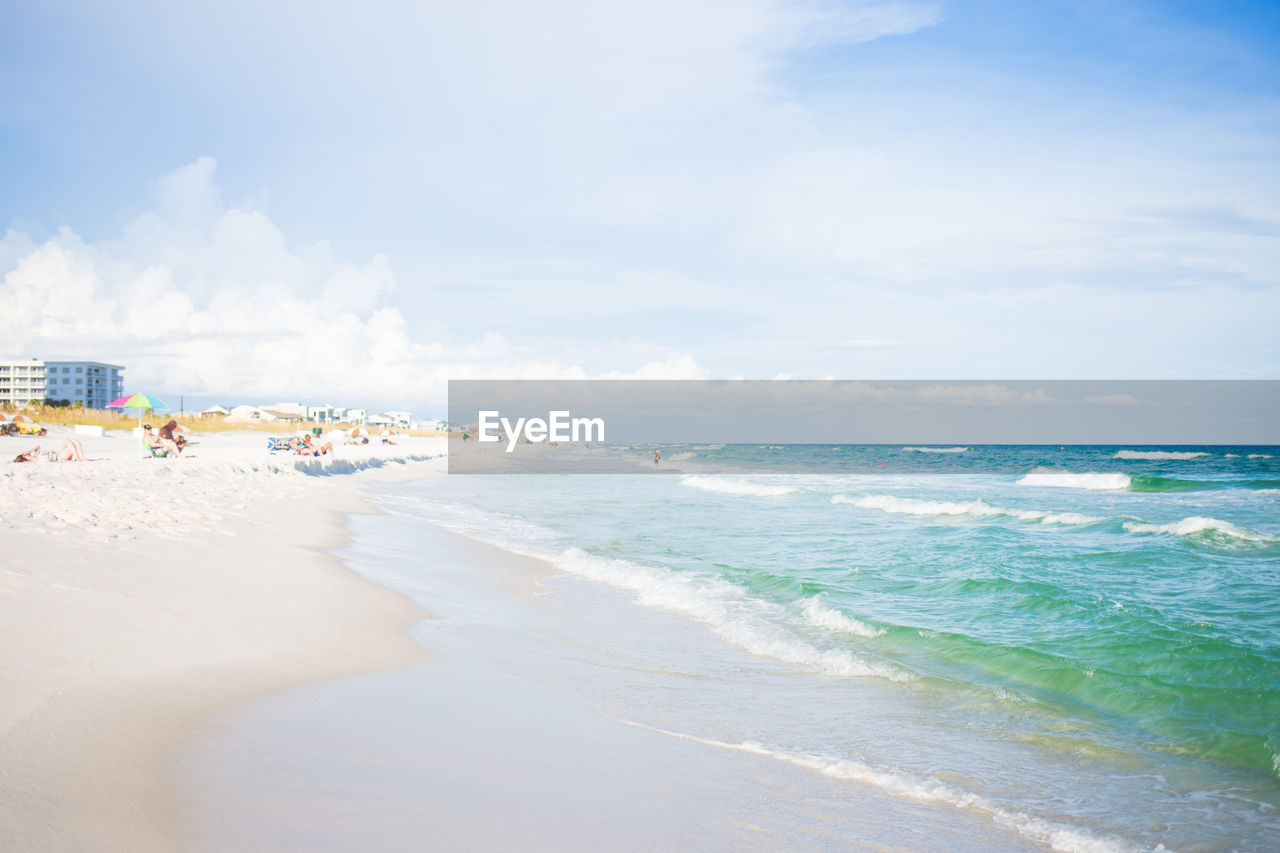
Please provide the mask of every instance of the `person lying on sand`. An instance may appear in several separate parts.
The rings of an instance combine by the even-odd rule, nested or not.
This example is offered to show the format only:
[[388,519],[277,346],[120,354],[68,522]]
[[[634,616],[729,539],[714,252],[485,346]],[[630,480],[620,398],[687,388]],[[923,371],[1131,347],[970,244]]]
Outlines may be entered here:
[[[55,455],[50,454],[53,461],[88,461],[84,453],[81,443],[77,440],[66,438],[59,452]],[[13,462],[34,462],[40,460],[40,446],[38,445],[29,450],[16,456]]]
[[308,433],[298,439],[295,446],[297,453],[304,455],[313,455],[317,457],[326,454],[333,455],[333,447],[332,442],[327,442],[323,445],[313,444],[312,436]]

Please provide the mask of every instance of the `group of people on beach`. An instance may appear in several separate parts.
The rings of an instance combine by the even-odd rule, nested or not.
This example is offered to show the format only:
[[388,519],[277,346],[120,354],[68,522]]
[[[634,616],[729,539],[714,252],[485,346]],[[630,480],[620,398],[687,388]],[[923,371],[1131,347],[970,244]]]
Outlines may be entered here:
[[[150,450],[152,456],[180,456],[189,445],[187,439],[180,433],[182,429],[175,420],[171,420],[155,431],[150,424],[143,425],[142,441],[145,447]],[[43,461],[89,461],[79,440],[67,437],[57,452],[50,451],[42,455],[39,445],[17,455],[12,461],[16,463]]]
[[298,455],[308,455],[318,457],[324,455],[333,455],[333,445],[331,441],[321,444],[309,433],[305,433],[292,440],[292,447]]
[[182,429],[175,420],[171,420],[160,428],[158,432],[153,430],[150,424],[143,424],[143,442],[154,454],[157,450],[162,451],[164,455],[180,456],[187,445],[187,439],[180,434]]

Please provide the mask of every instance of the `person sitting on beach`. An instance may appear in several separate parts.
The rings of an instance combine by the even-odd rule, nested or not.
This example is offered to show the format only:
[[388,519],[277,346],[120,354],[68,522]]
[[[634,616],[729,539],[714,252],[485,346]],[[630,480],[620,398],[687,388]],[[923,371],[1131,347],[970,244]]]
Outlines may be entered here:
[[180,452],[185,448],[187,441],[185,437],[180,435],[175,436],[174,432],[180,432],[184,429],[177,424],[176,420],[171,420],[159,429],[159,437],[164,440],[172,441]]
[[312,444],[312,435],[308,433],[297,439],[295,446],[297,453],[304,455],[312,455],[318,457],[325,454],[333,455],[333,446],[331,441],[321,445]]
[[[51,454],[52,461],[88,461],[80,442],[67,437],[57,455]],[[38,445],[15,457],[14,462],[34,462],[40,459],[40,446]]]
[[181,448],[174,440],[165,438],[153,432],[152,428],[149,424],[143,425],[143,435],[142,440],[149,448],[162,450],[166,453],[176,456],[181,453]]

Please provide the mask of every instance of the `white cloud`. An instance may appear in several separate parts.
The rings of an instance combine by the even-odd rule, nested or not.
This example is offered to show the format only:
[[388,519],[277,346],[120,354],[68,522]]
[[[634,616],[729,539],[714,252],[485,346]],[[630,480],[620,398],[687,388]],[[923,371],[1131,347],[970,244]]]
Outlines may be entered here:
[[689,356],[674,353],[662,361],[650,362],[633,371],[627,372],[610,372],[597,378],[612,379],[674,380],[687,379],[709,379],[709,373],[697,364],[695,360]]
[[[415,340],[404,313],[388,299],[398,283],[389,259],[378,254],[362,264],[336,260],[328,243],[294,246],[263,212],[224,205],[214,183],[215,161],[204,156],[156,182],[156,209],[135,219],[120,239],[88,244],[66,228],[40,245],[11,230],[0,244],[0,259],[10,262],[0,287],[0,339],[8,355],[53,358],[89,358],[125,364],[128,389],[225,396],[229,400],[299,397],[315,400],[420,401],[441,398],[448,378],[588,378],[586,369],[544,356],[532,357],[495,332],[468,344]],[[706,375],[691,357],[676,353],[630,372],[594,373],[611,377],[692,378]]]

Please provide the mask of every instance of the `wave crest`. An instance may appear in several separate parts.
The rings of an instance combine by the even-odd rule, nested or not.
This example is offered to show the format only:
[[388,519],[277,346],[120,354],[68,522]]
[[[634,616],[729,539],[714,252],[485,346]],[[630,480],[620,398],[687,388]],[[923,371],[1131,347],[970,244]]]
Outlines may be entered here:
[[1190,460],[1210,455],[1206,452],[1176,451],[1145,451],[1121,450],[1115,454],[1113,458],[1128,460]]
[[1125,522],[1123,526],[1126,531],[1134,533],[1165,534],[1180,536],[1211,535],[1261,543],[1278,541],[1276,539],[1252,532],[1226,521],[1210,517],[1192,516],[1177,521],[1163,524],[1140,522]]
[[1017,481],[1018,485],[1049,487],[1080,488],[1094,490],[1125,490],[1130,488],[1132,481],[1129,475],[1123,473],[1091,472],[1076,473],[1064,470],[1045,468],[1036,468]]
[[771,497],[779,497],[800,492],[799,488],[794,486],[770,485],[748,481],[709,476],[688,475],[681,478],[680,484],[706,491],[742,496]]
[[805,641],[783,626],[759,614],[760,600],[748,600],[742,590],[724,581],[675,573],[665,568],[645,566],[627,561],[595,556],[576,548],[570,548],[551,562],[562,570],[635,592],[637,603],[684,613],[710,626],[718,636],[752,654],[799,666],[829,676],[858,677],[878,677],[897,682],[913,680],[911,675],[888,664],[862,659],[846,649],[821,649]]
[[1047,524],[1079,525],[1099,522],[1104,519],[1075,513],[1012,509],[993,506],[979,499],[967,502],[922,500],[885,495],[875,495],[853,498],[842,495],[832,497],[832,503],[856,505],[860,508],[881,510],[886,512],[922,516],[1008,517],[1019,520]]
[[805,619],[811,625],[835,632],[851,633],[868,639],[880,636],[885,632],[846,615],[842,612],[825,604],[820,597],[816,596],[809,599],[804,608]]

